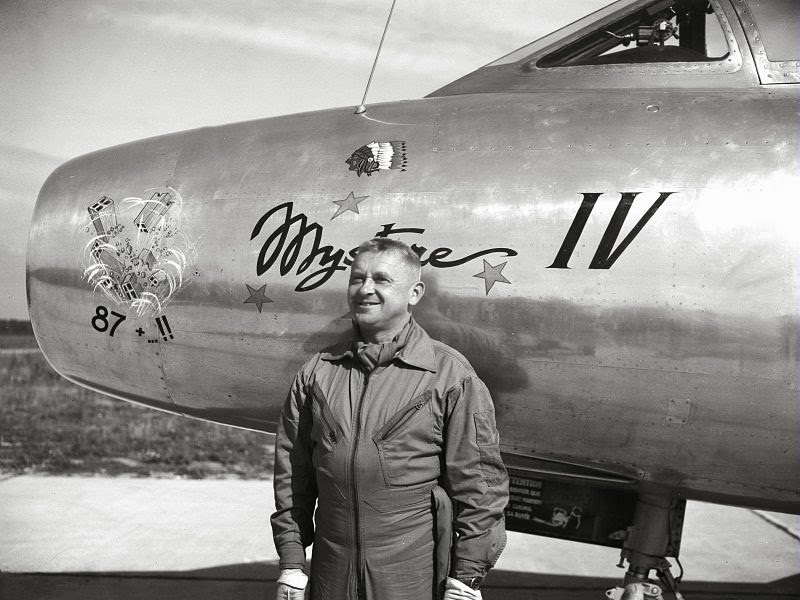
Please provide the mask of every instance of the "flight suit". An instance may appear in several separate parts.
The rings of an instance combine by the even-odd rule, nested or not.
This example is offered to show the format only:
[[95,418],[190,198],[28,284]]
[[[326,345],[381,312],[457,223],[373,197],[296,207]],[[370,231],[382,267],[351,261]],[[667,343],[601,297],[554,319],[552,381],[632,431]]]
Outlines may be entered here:
[[354,354],[355,343],[346,342],[315,355],[297,374],[285,404],[277,434],[274,479],[276,510],[271,520],[281,568],[304,567],[304,548],[313,542],[311,581],[313,600],[415,600],[438,597],[446,575],[465,578],[484,575],[494,564],[506,543],[503,513],[508,497],[508,478],[501,460],[492,402],[489,392],[460,353],[432,339],[412,318],[391,355],[371,370]]

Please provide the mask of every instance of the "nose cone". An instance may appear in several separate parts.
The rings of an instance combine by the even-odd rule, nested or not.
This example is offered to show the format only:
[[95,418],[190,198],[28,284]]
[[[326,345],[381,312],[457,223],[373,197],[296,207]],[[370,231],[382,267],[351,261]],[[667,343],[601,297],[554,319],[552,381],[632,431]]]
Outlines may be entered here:
[[[341,258],[352,247],[338,239],[335,244],[344,248],[335,264],[322,261],[311,270],[307,254],[318,223],[329,222],[344,194],[328,198],[318,192],[323,186],[315,179],[321,156],[331,157],[327,167],[334,179],[359,179],[341,162],[359,145],[350,139],[331,150],[337,127],[356,118],[344,111],[284,117],[179,133],[119,146],[77,158],[56,169],[42,188],[35,209],[28,242],[27,279],[29,314],[41,349],[55,369],[70,380],[113,396],[170,411],[255,429],[272,431],[293,375],[312,351],[333,343],[350,324],[339,318],[344,311],[341,281],[336,288],[316,289],[346,269]],[[309,237],[292,241],[299,226]],[[275,254],[274,269],[264,265]]]
[[170,279],[182,278],[181,268],[167,266],[167,261],[181,262],[176,253],[165,254],[165,249],[176,244],[153,243],[154,236],[166,236],[165,217],[175,201],[164,186],[137,199],[121,192],[123,181],[134,176],[139,181],[164,181],[163,170],[153,162],[151,153],[168,153],[169,142],[163,140],[154,144],[134,145],[88,155],[63,164],[48,178],[39,194],[33,216],[28,242],[26,281],[30,319],[39,344],[46,358],[57,371],[72,381],[108,394],[160,408],[174,410],[165,384],[158,345],[136,332],[150,330],[141,325],[158,316],[158,304],[169,294]]

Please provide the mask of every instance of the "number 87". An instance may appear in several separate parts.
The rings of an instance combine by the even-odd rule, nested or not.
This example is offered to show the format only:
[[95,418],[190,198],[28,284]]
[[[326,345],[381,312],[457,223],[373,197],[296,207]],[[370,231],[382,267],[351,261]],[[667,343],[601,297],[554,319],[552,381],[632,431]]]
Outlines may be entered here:
[[[109,312],[105,306],[100,305],[96,309],[96,313],[91,322],[94,329],[99,332],[105,332],[109,326],[108,318]],[[114,311],[111,311],[111,315],[117,317],[117,321],[114,323],[109,332],[109,336],[113,337],[116,329],[127,317]]]

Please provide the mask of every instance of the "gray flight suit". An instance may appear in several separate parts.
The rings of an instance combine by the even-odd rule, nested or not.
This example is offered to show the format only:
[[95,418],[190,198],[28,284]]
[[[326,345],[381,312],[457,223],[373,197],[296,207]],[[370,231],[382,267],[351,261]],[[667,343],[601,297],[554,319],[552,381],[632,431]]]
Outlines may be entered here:
[[276,510],[271,520],[281,568],[299,568],[305,566],[304,548],[313,543],[310,577],[313,600],[416,600],[439,597],[446,575],[462,578],[484,575],[493,566],[505,544],[503,512],[508,499],[508,478],[501,460],[493,406],[489,392],[460,353],[430,337],[412,318],[388,356],[370,371],[354,353],[355,342],[346,342],[316,354],[297,374],[284,407],[277,434],[274,479]]

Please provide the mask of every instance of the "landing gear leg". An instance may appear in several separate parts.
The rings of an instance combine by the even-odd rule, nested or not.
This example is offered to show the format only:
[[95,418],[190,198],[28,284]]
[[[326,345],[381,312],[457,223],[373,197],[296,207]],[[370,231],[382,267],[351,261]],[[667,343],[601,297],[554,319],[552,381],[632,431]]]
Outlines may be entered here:
[[[654,562],[650,556],[645,562],[651,565],[644,568],[638,560],[639,566],[631,564],[626,574],[621,588],[614,588],[607,593],[607,597],[617,600],[665,600],[661,592],[665,590],[671,593],[675,600],[684,600],[683,595],[679,592],[677,582],[670,571],[671,565],[666,559],[661,559]],[[654,570],[663,588],[648,579],[651,569]]]
[[619,566],[624,568],[624,561],[628,561],[628,568],[621,587],[613,588],[606,592],[606,596],[613,600],[664,600],[661,587],[648,579],[651,571],[655,572],[662,585],[677,600],[684,600],[677,588],[677,582],[670,571],[671,566],[664,556],[677,556],[679,546],[685,502],[669,495],[653,494],[641,494],[638,501],[633,526],[628,529],[628,537],[623,548]]
[[677,582],[670,570],[670,565],[665,559],[665,568],[656,570],[657,575],[662,584],[675,596],[676,600],[684,600],[683,595],[678,590]]

